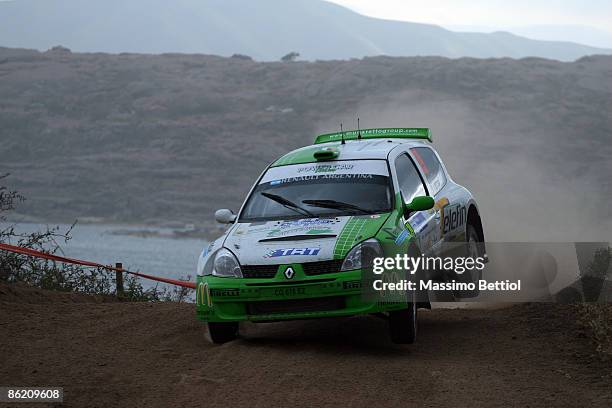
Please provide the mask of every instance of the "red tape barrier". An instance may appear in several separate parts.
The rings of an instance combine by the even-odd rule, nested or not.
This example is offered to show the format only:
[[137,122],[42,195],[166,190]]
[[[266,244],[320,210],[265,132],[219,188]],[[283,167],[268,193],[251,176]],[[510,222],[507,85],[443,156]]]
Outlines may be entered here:
[[86,261],[50,254],[28,248],[21,247],[8,244],[0,243],[0,250],[21,254],[34,257],[46,259],[62,263],[67,263],[90,267],[102,268],[114,271],[124,272],[147,279],[192,289],[196,289],[196,284],[193,282],[189,282],[150,275],[123,269],[119,269],[112,266]]

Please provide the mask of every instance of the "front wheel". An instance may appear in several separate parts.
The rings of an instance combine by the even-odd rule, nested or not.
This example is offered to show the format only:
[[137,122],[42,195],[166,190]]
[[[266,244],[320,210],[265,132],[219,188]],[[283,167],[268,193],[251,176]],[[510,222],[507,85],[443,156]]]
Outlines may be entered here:
[[208,322],[208,329],[212,342],[216,344],[222,344],[236,339],[238,335],[238,322]]
[[401,310],[389,312],[389,329],[392,342],[399,344],[411,344],[416,341],[417,329],[417,305],[415,301],[408,304],[409,308]]

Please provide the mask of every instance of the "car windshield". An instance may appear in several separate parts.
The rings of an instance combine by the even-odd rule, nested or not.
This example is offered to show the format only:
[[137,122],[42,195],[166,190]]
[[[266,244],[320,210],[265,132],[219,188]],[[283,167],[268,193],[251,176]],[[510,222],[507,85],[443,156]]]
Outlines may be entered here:
[[252,192],[241,214],[240,221],[244,222],[268,220],[382,213],[392,211],[392,195],[387,164],[385,160],[356,160],[313,163],[274,167],[269,169]]

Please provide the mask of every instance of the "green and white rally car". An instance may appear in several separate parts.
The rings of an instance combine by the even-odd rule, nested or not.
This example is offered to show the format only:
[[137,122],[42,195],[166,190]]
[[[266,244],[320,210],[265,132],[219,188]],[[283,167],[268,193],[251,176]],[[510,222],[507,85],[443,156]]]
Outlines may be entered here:
[[[226,209],[214,213],[218,222],[231,224],[224,235],[210,243],[203,251],[198,261],[196,303],[198,319],[207,322],[212,342],[219,343],[230,341],[238,336],[238,322],[247,320],[257,322],[372,314],[387,315],[392,341],[399,343],[415,342],[417,327],[417,308],[430,306],[428,299],[407,296],[400,302],[374,301],[362,295],[362,260],[374,257],[391,257],[411,251],[423,254],[435,254],[447,242],[465,242],[464,247],[472,254],[483,251],[484,234],[477,204],[469,191],[453,181],[432,146],[430,130],[425,128],[383,128],[341,132],[317,136],[314,145],[294,150],[272,163],[260,176],[237,215]],[[476,280],[481,277],[466,274],[465,279]],[[434,276],[444,282],[446,276]]]

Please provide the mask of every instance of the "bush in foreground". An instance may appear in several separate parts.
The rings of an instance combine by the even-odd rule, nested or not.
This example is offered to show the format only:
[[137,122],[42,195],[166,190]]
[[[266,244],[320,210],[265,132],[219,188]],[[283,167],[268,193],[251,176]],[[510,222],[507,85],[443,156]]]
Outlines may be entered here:
[[[102,268],[86,268],[78,265],[64,264],[0,250],[0,281],[11,283],[22,282],[35,287],[52,290],[79,292],[88,294],[113,295],[116,287],[115,272]],[[25,234],[16,232],[14,226],[0,227],[0,243],[6,243],[40,251],[45,253],[63,255],[60,243],[66,243],[71,239],[70,234],[74,224],[67,231],[61,232],[58,227],[48,228],[44,231]],[[124,290],[122,299],[133,301],[185,301],[188,297],[189,289],[185,288],[161,289],[157,286],[153,288],[145,290],[137,277],[125,274],[124,279]],[[5,184],[8,175],[0,175],[0,223],[5,223],[7,212],[14,210],[16,205],[25,199],[18,192],[10,190]]]

